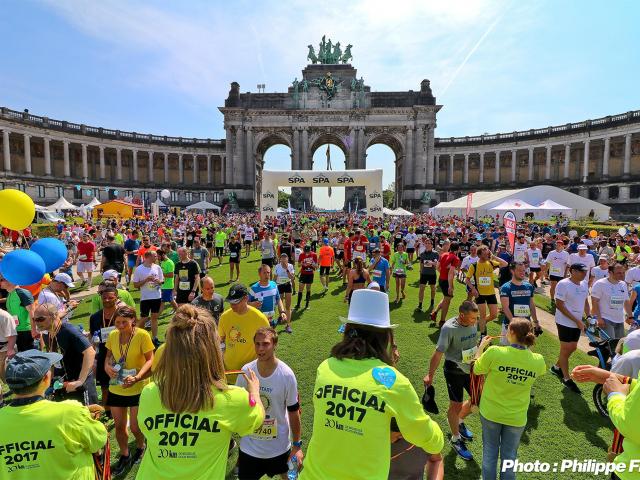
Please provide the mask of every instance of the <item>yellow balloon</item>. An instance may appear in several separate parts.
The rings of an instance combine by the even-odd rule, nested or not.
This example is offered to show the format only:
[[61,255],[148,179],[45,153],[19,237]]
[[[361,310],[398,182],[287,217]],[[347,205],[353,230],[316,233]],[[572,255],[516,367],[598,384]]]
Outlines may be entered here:
[[11,189],[0,190],[0,225],[10,229],[19,231],[25,229],[33,222],[35,214],[35,205],[32,199],[22,191]]
[[592,238],[596,238],[598,234],[596,230],[591,230],[589,233],[590,237]]

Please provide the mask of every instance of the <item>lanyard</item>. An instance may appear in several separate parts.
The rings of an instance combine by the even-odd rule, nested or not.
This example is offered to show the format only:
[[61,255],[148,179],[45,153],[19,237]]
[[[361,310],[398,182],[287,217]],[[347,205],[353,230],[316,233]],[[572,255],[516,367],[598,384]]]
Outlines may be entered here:
[[510,346],[517,349],[522,350],[526,350],[526,347],[518,344],[511,344]]
[[133,338],[135,334],[135,327],[133,327],[132,330],[131,335],[127,343],[126,349],[125,350],[123,354],[122,347],[122,342],[121,344],[120,340],[118,344],[120,353],[120,358],[118,363],[123,363],[125,362],[128,355],[128,352]]
[[101,328],[105,328],[111,326],[115,315],[116,310],[115,308],[109,320],[109,322],[107,325],[106,320],[104,310],[103,308],[103,321],[102,323],[103,327]]
[[[59,346],[57,342],[57,335],[62,325],[61,321],[57,328],[54,324],[54,329],[53,333],[49,332],[47,340],[48,340],[48,352],[57,352],[58,346]],[[56,347],[55,351],[54,349],[54,344]]]

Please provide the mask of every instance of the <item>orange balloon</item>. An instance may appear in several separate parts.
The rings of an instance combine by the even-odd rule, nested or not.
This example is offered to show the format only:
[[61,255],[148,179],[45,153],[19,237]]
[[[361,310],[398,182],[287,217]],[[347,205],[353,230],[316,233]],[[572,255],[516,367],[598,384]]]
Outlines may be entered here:
[[589,232],[589,236],[592,238],[596,238],[598,234],[596,230],[592,230]]

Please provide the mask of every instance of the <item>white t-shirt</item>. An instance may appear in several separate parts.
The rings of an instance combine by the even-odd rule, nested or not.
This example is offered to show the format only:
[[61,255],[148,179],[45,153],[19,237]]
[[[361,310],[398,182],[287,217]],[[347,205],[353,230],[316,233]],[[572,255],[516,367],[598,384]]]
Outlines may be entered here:
[[[565,306],[574,317],[578,319],[583,319],[585,302],[588,296],[588,283],[585,279],[578,285],[571,281],[569,277],[557,282],[555,293],[555,299],[563,301]],[[559,308],[556,308],[555,320],[557,324],[572,328],[578,328],[576,324],[573,320],[562,313]]]
[[[265,378],[260,375],[257,366],[257,359],[242,367],[243,371],[253,370],[258,378],[260,385],[260,396],[265,409],[265,422],[251,435],[244,436],[240,440],[240,447],[241,451],[255,458],[272,458],[283,454],[291,448],[290,437],[290,429],[287,408],[298,404],[298,396],[297,381],[294,373],[288,365],[279,359],[275,370],[270,376]],[[244,375],[238,375],[236,385],[246,388],[247,384]]]
[[594,258],[590,253],[586,253],[583,257],[578,253],[570,254],[569,261],[569,266],[577,263],[581,263],[587,266],[588,270],[586,275],[585,280],[589,281],[590,276],[590,272],[593,267],[595,267],[595,262]]
[[636,284],[640,283],[640,266],[636,266],[632,268],[631,268],[626,272],[625,277],[625,282],[630,285],[632,289]]
[[597,281],[603,278],[609,277],[608,276],[608,268],[603,269],[599,266],[598,266],[591,269],[591,275],[594,279],[594,281]]
[[529,248],[526,252],[528,257],[529,265],[530,268],[540,268],[540,266],[542,259],[542,255],[541,250],[537,248],[533,249]]
[[[4,310],[0,310],[0,344],[3,344],[7,342],[7,337],[17,336],[15,321],[11,314]],[[5,352],[7,349],[7,345],[2,345],[4,346],[0,346],[0,352]]]
[[245,240],[253,240],[254,236],[254,230],[253,228],[248,226],[249,227],[246,227],[244,232],[245,236]]
[[611,283],[608,278],[604,278],[592,284],[592,297],[599,300],[600,314],[602,318],[614,323],[623,323],[625,319],[624,302],[629,299],[628,289],[626,283],[622,281]]
[[546,262],[549,266],[549,275],[560,277],[565,277],[566,268],[569,263],[569,253],[565,250],[558,252],[557,250],[553,250],[547,255]]
[[160,266],[156,264],[152,264],[150,267],[146,267],[144,264],[140,264],[135,270],[133,276],[133,282],[140,282],[150,275],[155,275],[160,283],[156,284],[152,282],[148,282],[143,285],[140,290],[140,301],[144,300],[161,299],[161,286],[164,281],[164,277]]
[[517,241],[515,242],[514,251],[514,261],[517,262],[524,262],[526,258],[526,253],[528,249],[528,245],[526,242],[521,244]]
[[295,274],[294,266],[288,262],[286,270],[279,262],[274,268],[274,272],[276,277],[276,283],[280,285],[281,284],[285,284],[290,283],[290,277],[287,273]]
[[473,257],[469,255],[462,260],[460,269],[465,272],[468,270],[471,265],[477,263],[477,262],[479,258],[478,256]]
[[640,372],[640,350],[633,350],[621,355],[617,355],[612,362],[611,372],[630,377],[630,378],[637,379]]
[[411,233],[407,233],[404,237],[404,241],[406,242],[406,247],[409,248],[415,248],[415,244],[417,239],[417,235],[414,233],[409,232]]

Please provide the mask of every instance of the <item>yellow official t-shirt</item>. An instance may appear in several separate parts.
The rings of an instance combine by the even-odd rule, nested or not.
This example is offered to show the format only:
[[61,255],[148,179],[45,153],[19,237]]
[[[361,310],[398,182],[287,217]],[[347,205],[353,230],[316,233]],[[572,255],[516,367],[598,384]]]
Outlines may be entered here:
[[136,478],[140,480],[186,479],[195,480],[224,479],[226,471],[229,445],[232,433],[244,436],[252,433],[264,422],[264,409],[251,405],[248,392],[242,388],[231,386],[225,391],[216,391],[213,408],[195,413],[174,413],[165,408],[161,402],[159,389],[153,381],[143,389],[140,400],[138,415],[138,421],[143,434],[146,439],[146,451]]
[[[246,364],[256,359],[256,355],[253,340],[256,331],[261,327],[269,327],[269,322],[266,316],[256,308],[248,305],[248,310],[242,315],[238,315],[230,308],[221,315],[218,328],[220,337],[225,339],[226,349],[224,355],[225,370],[239,370]],[[234,383],[236,379],[228,379],[229,383]]]
[[624,463],[626,467],[624,472],[617,472],[618,477],[622,480],[640,480],[640,472],[638,469],[638,459],[640,459],[640,430],[637,425],[640,417],[640,389],[638,386],[638,380],[631,382],[629,395],[612,395],[608,400],[607,407],[611,421],[614,425],[624,437],[622,445],[624,451],[614,459],[615,463]]
[[478,261],[475,264],[471,264],[467,271],[467,278],[475,280],[475,285],[480,295],[490,295],[495,294],[495,288],[494,284],[495,280],[495,275],[494,270],[498,267],[499,263],[490,259],[489,261],[483,262]]
[[[120,345],[120,333],[118,329],[114,330],[110,333],[106,343],[106,348],[111,351],[115,362],[119,362],[121,358],[126,354],[124,361],[123,371],[125,372],[124,376],[137,374],[146,362],[145,353],[153,352],[154,346],[149,333],[145,330],[141,328],[135,328],[133,336],[127,350],[127,343]],[[149,379],[143,379],[127,389],[120,385],[109,385],[109,391],[118,395],[127,396],[139,395],[144,387],[149,381]]]
[[41,400],[34,403],[17,407],[10,406],[0,409],[0,480],[32,480],[36,479],[59,480],[94,480],[95,476],[92,454],[105,446],[107,439],[107,431],[102,423],[91,418],[88,409],[76,401],[70,400],[59,402]]

